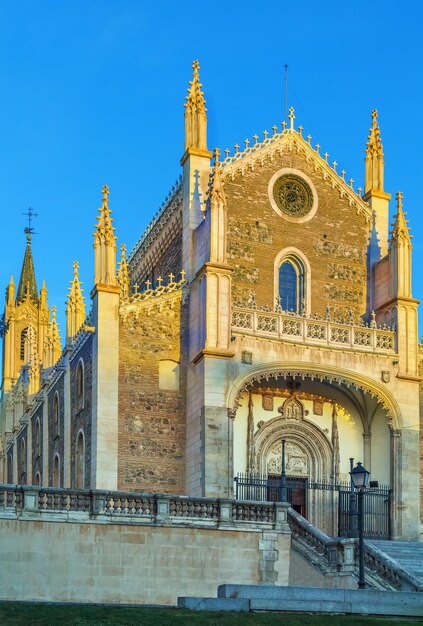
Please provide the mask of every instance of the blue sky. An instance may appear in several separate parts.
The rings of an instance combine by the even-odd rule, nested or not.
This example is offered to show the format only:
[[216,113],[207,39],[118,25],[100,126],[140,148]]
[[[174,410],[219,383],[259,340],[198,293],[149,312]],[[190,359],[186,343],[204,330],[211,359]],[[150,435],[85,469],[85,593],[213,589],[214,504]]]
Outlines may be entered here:
[[65,302],[74,259],[78,259],[88,303],[93,269],[92,234],[101,197],[101,185],[108,184],[117,237],[131,249],[180,173],[179,160],[183,151],[183,104],[191,74],[191,60],[199,58],[209,114],[209,146],[231,147],[283,121],[283,64],[289,64],[289,104],[295,106],[296,120],[330,156],[359,186],[363,186],[364,152],[373,107],[378,109],[385,156],[385,189],[393,195],[401,189],[414,237],[414,297],[423,296],[423,219],[420,202],[423,90],[421,78],[421,6],[418,2],[368,1],[342,2],[284,1],[210,3],[130,0],[0,1],[0,98],[2,105],[0,120],[0,213],[1,219],[0,286],[5,288],[12,273],[18,281],[25,247],[25,217],[21,215],[30,205],[38,215],[33,246],[38,286],[45,277],[49,291],[49,303],[58,305],[62,338],[65,334],[64,319]]

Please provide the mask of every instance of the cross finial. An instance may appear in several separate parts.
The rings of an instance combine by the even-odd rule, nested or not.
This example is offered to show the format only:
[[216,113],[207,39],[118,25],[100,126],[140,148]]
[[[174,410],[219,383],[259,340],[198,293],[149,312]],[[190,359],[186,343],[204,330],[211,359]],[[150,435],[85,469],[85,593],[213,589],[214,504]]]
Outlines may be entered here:
[[295,121],[294,107],[291,106],[289,110],[289,114],[288,116],[290,120],[290,127],[293,131],[294,127],[294,119]]
[[285,131],[287,124],[287,123],[284,119],[282,122],[283,131]]
[[264,139],[265,140],[266,140],[268,135],[268,131],[266,130],[263,131]]
[[225,158],[228,158],[230,151],[227,147],[224,151],[225,153]]
[[253,134],[254,143],[256,144],[258,141],[258,136],[256,133],[254,136]]
[[309,145],[311,142],[312,137],[309,133],[306,138],[308,142]]
[[181,270],[180,273],[181,277],[181,281],[184,281],[185,279],[186,272],[183,270]]
[[300,125],[298,126],[298,130],[300,134],[301,135],[302,135],[303,127],[304,126]]
[[345,178],[346,170],[345,172],[344,168],[341,172],[341,175],[344,180]]
[[336,168],[338,164],[336,161],[333,161],[332,165],[334,170],[336,171]]
[[174,276],[172,272],[168,275],[170,283],[173,283],[174,282],[173,278],[174,280]]
[[324,156],[326,162],[328,162],[329,153],[327,152],[325,152],[323,156]]
[[272,126],[273,134],[275,135],[277,132],[277,126],[275,125]]
[[139,287],[138,283],[135,283],[133,286],[135,296],[137,293],[138,295],[138,291]]
[[28,222],[28,226],[24,228],[24,231],[27,236],[27,241],[30,241],[33,234],[35,234],[34,229],[32,226],[32,220],[37,217],[38,217],[38,214],[34,213],[32,207],[30,206],[27,211],[26,213],[22,213],[22,215],[26,215],[27,217]]
[[239,149],[239,144],[235,144],[234,147],[236,153],[238,153]]
[[152,283],[151,282],[148,278],[145,282],[145,284],[147,288],[147,290],[150,290],[150,287]]
[[349,179],[349,183],[351,187],[352,189],[353,187],[354,179],[352,178]]
[[157,279],[158,286],[161,287],[162,285],[163,279],[160,275]]
[[319,152],[321,145],[317,143],[315,147],[316,150],[319,155]]
[[248,148],[250,141],[248,138],[244,140],[246,150]]

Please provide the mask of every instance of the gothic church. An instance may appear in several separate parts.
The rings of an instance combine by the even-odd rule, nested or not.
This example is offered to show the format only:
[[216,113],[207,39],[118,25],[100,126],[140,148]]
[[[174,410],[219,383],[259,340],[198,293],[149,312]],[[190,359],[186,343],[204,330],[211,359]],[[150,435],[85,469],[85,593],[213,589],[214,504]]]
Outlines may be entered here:
[[[234,478],[241,475],[278,476],[281,471],[281,440],[286,440],[286,475],[302,482],[336,483],[349,480],[350,457],[362,462],[373,478],[392,489],[392,537],[417,538],[420,532],[419,367],[417,304],[411,289],[411,241],[401,193],[397,194],[393,227],[389,233],[389,196],[384,187],[384,158],[377,114],[374,110],[365,155],[364,193],[345,178],[303,131],[291,108],[288,121],[230,153],[210,152],[207,143],[207,111],[199,75],[199,63],[195,62],[185,107],[185,147],[181,161],[182,175],[128,257],[122,244],[117,264],[117,242],[109,205],[109,189],[105,185],[94,236],[94,270],[89,313],[86,309],[75,262],[67,303],[66,343],[61,347],[54,307],[49,308],[45,283],[38,292],[29,232],[18,289],[12,279],[7,287],[3,324],[3,362],[0,433],[0,479],[3,483],[223,497],[234,497]],[[317,496],[296,503],[297,510],[330,533],[334,506]]]

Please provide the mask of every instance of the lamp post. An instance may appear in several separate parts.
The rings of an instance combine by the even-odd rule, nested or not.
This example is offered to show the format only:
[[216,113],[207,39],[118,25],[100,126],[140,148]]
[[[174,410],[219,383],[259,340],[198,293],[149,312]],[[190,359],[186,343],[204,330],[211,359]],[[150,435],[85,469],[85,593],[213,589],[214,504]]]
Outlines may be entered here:
[[[350,492],[349,503],[349,520],[348,537],[358,537],[357,514],[357,499],[354,486],[354,483],[351,476]],[[354,458],[350,458],[350,476],[353,469]]]
[[286,483],[285,460],[285,439],[282,439],[282,447],[281,470],[281,501],[283,502],[287,502],[287,488]]
[[369,481],[370,474],[359,461],[356,466],[350,472],[351,479],[358,494],[358,523],[359,545],[359,574],[358,589],[366,589],[364,566],[364,493]]

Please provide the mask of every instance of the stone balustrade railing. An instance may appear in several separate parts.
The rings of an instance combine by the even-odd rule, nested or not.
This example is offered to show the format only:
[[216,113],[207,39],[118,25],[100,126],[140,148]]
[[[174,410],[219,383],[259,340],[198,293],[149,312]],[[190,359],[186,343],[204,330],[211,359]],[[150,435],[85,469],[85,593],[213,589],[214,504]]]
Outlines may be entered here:
[[395,354],[395,332],[388,328],[381,328],[363,325],[348,324],[287,313],[277,313],[234,307],[232,315],[232,332],[269,338],[273,337],[281,340],[308,345],[336,348],[346,348],[356,351],[389,354]]
[[45,519],[65,519],[92,520],[107,522],[119,520],[131,523],[184,525],[193,523],[197,526],[218,527],[222,525],[228,526],[283,530],[288,531],[287,520],[287,505],[280,503],[243,501],[219,498],[201,498],[163,494],[156,494],[93,490],[10,485],[0,485],[0,517],[40,516]]
[[[330,537],[314,526],[290,507],[288,511],[288,523],[290,528],[293,547],[310,563],[325,575],[352,575],[358,579],[358,549],[357,540],[352,538],[334,538]],[[385,554],[373,546],[365,542],[365,574],[367,583],[377,589],[386,589],[400,591],[423,591],[420,581],[407,572]]]

